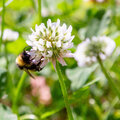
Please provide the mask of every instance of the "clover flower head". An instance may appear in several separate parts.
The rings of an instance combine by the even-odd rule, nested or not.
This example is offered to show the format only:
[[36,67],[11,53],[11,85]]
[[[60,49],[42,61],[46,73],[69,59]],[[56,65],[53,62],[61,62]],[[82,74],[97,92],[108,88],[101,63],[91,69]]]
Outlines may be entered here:
[[52,61],[55,68],[56,58],[62,65],[66,65],[65,61],[62,59],[65,57],[72,57],[72,55],[70,51],[68,49],[73,47],[73,45],[72,41],[74,37],[75,36],[71,36],[72,28],[72,26],[70,26],[67,28],[66,24],[60,25],[60,21],[58,18],[57,22],[53,22],[53,24],[50,19],[48,19],[46,27],[44,23],[42,23],[38,26],[37,24],[35,27],[35,32],[33,29],[31,35],[29,35],[29,40],[26,41],[28,45],[32,47],[32,49],[37,51],[43,56],[44,62],[44,66],[47,62]]
[[79,44],[75,53],[74,54],[74,58],[78,61],[78,65],[80,66],[84,66],[92,64],[92,63],[97,61],[97,57],[99,56],[102,60],[104,60],[109,56],[110,56],[115,48],[115,46],[116,46],[114,41],[110,38],[106,36],[101,36],[97,37],[93,37],[90,39],[88,38],[83,42]]
[[[13,41],[14,41],[18,39],[19,35],[19,33],[15,31],[13,31],[10,29],[5,29],[3,33],[3,41],[5,42],[6,41],[10,41],[8,42]],[[0,37],[1,35],[1,30],[0,32]]]

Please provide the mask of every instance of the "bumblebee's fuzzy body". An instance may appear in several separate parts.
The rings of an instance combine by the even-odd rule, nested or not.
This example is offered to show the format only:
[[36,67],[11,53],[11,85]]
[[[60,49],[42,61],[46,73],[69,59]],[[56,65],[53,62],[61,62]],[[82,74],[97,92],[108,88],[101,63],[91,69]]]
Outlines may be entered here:
[[29,71],[29,70],[32,71],[39,71],[43,69],[40,67],[40,66],[42,62],[40,57],[40,59],[36,61],[34,57],[33,57],[29,54],[28,53],[30,52],[26,51],[28,52],[25,51],[21,53],[16,59],[16,63],[18,67],[22,70],[24,70],[30,75],[31,75]]

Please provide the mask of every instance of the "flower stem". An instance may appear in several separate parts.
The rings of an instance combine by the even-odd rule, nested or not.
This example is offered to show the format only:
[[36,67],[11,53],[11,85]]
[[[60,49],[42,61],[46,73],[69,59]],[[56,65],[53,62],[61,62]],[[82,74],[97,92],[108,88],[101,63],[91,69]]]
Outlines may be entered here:
[[24,71],[19,81],[18,85],[16,89],[15,96],[13,103],[13,112],[16,112],[17,110],[17,104],[20,93],[21,90],[24,84],[25,79],[27,75],[26,71],[25,73]]
[[70,108],[68,97],[67,90],[65,85],[64,80],[61,69],[60,68],[59,64],[60,63],[56,62],[56,70],[58,75],[61,88],[64,99],[65,104],[67,111],[69,119],[70,120],[74,120],[73,117],[72,112]]
[[119,98],[120,100],[120,92],[118,88],[113,80],[110,75],[107,71],[102,62],[101,58],[98,56],[97,59],[100,65],[101,69],[108,81],[111,86]]
[[39,21],[39,25],[42,21],[41,10],[41,0],[38,0],[38,11]]
[[[2,20],[1,29],[1,33],[0,46],[0,52],[1,50],[2,45],[3,41],[2,43],[3,39],[3,36],[5,23],[4,16],[5,18],[5,0],[2,0],[2,9],[3,7],[2,12]],[[6,69],[8,73],[8,63],[9,65],[8,60],[8,56],[7,52],[6,43],[4,43],[4,49],[5,53],[6,65]]]
[[5,0],[2,0],[2,8],[3,6],[2,13],[2,18],[1,29],[1,33],[0,46],[0,52],[1,50],[3,37],[4,26],[4,22],[5,10]]

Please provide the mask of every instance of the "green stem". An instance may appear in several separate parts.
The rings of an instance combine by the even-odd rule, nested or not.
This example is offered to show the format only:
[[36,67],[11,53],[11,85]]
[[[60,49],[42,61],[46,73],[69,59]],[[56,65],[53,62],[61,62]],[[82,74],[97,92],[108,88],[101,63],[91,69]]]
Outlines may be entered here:
[[[5,11],[5,0],[2,0],[2,8],[3,6],[2,15],[2,20],[1,29],[1,33],[0,46],[0,52],[1,50],[2,45],[3,41],[2,43],[3,39],[3,36],[5,23],[4,21]],[[4,48],[5,54],[6,64],[6,68],[8,74],[8,57],[7,52],[6,43],[4,43]]]
[[109,83],[113,89],[113,92],[114,90],[116,94],[117,94],[120,100],[120,92],[118,88],[113,80],[109,74],[104,66],[100,57],[98,55],[97,59],[101,67],[101,69],[107,79]]
[[70,108],[68,97],[67,90],[65,85],[64,80],[61,69],[60,68],[59,64],[60,63],[56,62],[56,70],[58,75],[61,88],[63,95],[65,104],[67,111],[69,119],[70,120],[74,120],[73,117],[72,112]]
[[0,52],[1,50],[3,37],[4,26],[4,22],[5,10],[5,0],[2,0],[2,8],[3,6],[2,14],[2,18],[1,29],[1,33],[0,46]]
[[42,21],[41,10],[41,0],[38,0],[38,11],[39,21],[39,25]]
[[8,56],[7,47],[7,43],[4,43],[5,56],[6,62],[6,68],[8,72],[8,67],[9,63]]
[[20,79],[17,87],[15,93],[15,97],[13,103],[13,111],[16,112],[17,110],[17,104],[20,93],[21,90],[24,85],[25,77],[26,79],[27,73],[25,72],[24,71]]

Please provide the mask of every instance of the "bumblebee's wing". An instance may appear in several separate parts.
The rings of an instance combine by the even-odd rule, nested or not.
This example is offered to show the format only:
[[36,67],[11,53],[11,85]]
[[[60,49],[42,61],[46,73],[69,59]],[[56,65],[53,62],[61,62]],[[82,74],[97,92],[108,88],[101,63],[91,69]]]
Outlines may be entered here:
[[36,78],[30,73],[31,72],[27,69],[24,69],[25,72],[29,74],[28,75],[34,79]]

